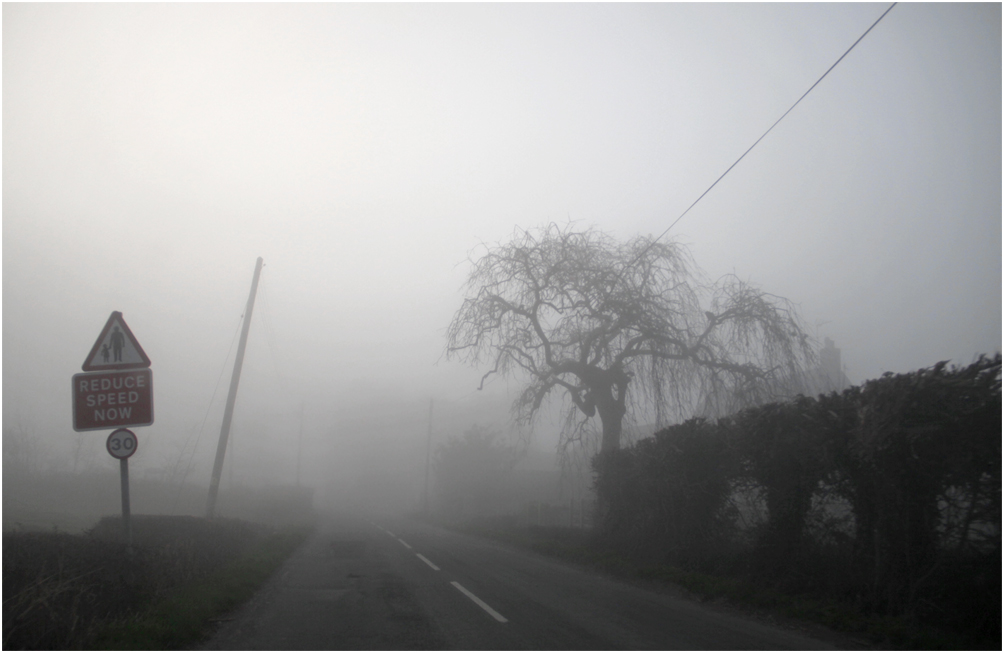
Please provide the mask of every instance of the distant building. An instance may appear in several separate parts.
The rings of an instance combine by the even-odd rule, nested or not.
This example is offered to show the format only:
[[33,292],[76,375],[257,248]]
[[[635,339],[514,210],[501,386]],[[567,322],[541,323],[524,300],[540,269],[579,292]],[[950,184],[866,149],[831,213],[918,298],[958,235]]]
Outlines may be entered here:
[[802,394],[810,395],[823,394],[836,391],[840,392],[849,387],[851,383],[843,370],[841,358],[841,351],[830,338],[826,337],[824,341],[824,346],[819,353],[819,366],[807,373]]

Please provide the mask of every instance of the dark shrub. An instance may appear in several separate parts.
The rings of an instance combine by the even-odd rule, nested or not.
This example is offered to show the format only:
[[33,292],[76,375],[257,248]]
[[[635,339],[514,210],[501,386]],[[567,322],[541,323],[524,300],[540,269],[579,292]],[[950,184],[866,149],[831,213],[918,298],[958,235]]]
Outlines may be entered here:
[[[1000,638],[1001,553],[1001,354],[956,369],[943,363],[907,374],[890,374],[843,392],[760,406],[714,422],[696,419],[668,428],[623,450],[604,453],[594,459],[595,483],[600,511],[597,531],[602,541],[640,559],[694,568],[751,574],[757,583],[790,592],[816,594],[854,604],[867,613],[901,616],[914,623],[954,630],[975,646]],[[762,499],[767,521],[749,531],[753,536],[745,552],[731,525],[733,492],[742,487]]]
[[630,548],[662,562],[703,566],[714,560],[728,540],[730,522],[727,518],[727,501],[734,464],[726,429],[701,418],[665,429],[627,449],[597,458],[597,492],[609,500],[602,529],[610,540],[622,546],[629,542],[638,543]]

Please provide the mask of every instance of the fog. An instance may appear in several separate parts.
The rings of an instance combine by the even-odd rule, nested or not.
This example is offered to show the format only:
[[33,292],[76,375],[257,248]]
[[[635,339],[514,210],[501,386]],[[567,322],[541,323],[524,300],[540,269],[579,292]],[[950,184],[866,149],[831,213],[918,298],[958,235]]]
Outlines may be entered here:
[[[484,371],[443,359],[445,329],[460,304],[470,251],[551,221],[597,227],[621,239],[663,232],[824,73],[887,7],[878,4],[682,5],[5,4],[3,10],[3,409],[5,488],[12,460],[59,472],[117,471],[104,449],[105,431],[73,432],[69,385],[112,311],[120,311],[153,364],[155,423],[135,430],[141,444],[129,467],[134,478],[207,486],[255,259],[265,262],[252,320],[221,493],[245,485],[295,485],[315,487],[318,504],[414,509],[421,500],[430,409],[434,448],[479,423],[548,456],[555,452],[557,423],[545,417],[533,434],[516,432],[507,415],[519,379],[476,388]],[[1001,5],[902,4],[895,7],[825,79],[666,235],[686,243],[709,278],[731,272],[797,304],[816,338],[835,341],[851,383],[949,361],[960,365],[1001,347]]]

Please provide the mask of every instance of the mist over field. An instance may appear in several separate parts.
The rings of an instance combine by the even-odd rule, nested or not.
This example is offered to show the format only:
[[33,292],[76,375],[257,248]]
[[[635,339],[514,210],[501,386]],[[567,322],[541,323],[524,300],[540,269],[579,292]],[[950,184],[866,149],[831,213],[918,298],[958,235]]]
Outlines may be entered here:
[[[139,450],[129,461],[135,513],[202,514],[256,257],[264,258],[220,489],[221,511],[251,517],[254,489],[309,487],[315,506],[413,512],[424,507],[427,457],[473,433],[518,456],[523,489],[515,504],[579,502],[588,488],[588,458],[579,457],[579,476],[561,472],[557,451],[562,424],[557,405],[547,404],[533,431],[514,425],[509,408],[522,388],[520,375],[479,384],[492,365],[471,366],[444,356],[448,324],[462,304],[471,259],[520,232],[551,223],[597,229],[620,241],[661,234],[802,96],[888,7],[874,4],[502,4],[45,4],[3,5],[3,416],[4,526],[83,528],[118,509],[118,463],[104,449],[108,431],[73,431],[70,385],[112,311],[119,311],[152,363],[155,423],[136,428]],[[663,238],[685,244],[710,281],[731,273],[795,304],[815,341],[833,341],[850,384],[947,361],[960,366],[1001,349],[1001,7],[997,4],[902,4],[897,6]],[[598,446],[599,419],[593,418],[591,450]],[[432,502],[443,501],[431,477]]]

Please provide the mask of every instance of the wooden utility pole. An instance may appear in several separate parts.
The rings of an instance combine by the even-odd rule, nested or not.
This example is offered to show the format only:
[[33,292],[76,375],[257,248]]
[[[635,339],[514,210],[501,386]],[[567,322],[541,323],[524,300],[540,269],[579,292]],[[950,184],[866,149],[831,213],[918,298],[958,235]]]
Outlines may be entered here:
[[244,316],[241,334],[226,405],[211,479],[207,504],[207,519],[214,518],[219,485],[234,409],[241,371],[261,269],[263,264],[263,259],[258,256],[254,273],[250,292]]
[[304,405],[301,401],[300,421],[300,425],[298,438],[297,457],[296,480],[296,484],[298,488],[301,486],[301,462],[302,446],[303,424],[303,415]]
[[425,470],[424,492],[423,509],[426,516],[429,512],[429,487],[429,473],[431,450],[432,424],[433,404],[433,399],[430,398],[429,417],[428,421],[427,444],[427,452]]

